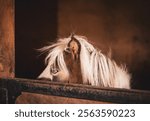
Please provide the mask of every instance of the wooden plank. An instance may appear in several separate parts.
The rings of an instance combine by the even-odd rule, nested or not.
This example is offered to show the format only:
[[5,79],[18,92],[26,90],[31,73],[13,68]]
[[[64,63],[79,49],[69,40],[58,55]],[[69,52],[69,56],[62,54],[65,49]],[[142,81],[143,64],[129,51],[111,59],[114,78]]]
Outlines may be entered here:
[[111,104],[108,102],[98,101],[83,99],[73,98],[58,96],[47,95],[32,93],[26,92],[24,92],[17,98],[15,103],[20,104]]
[[0,77],[14,77],[14,56],[15,58],[14,53],[14,0],[0,0]]
[[8,103],[8,93],[6,88],[0,88],[0,104],[4,104]]
[[[53,82],[41,80],[37,80],[23,79],[16,78],[12,79],[0,79],[0,86],[3,88],[7,88],[8,90],[9,99],[13,99],[11,97],[12,94],[14,100],[15,99],[17,98],[14,96],[18,96],[22,92],[39,93],[38,94],[50,95],[66,97],[73,98],[83,99],[99,101],[105,102],[120,103],[150,103],[150,91],[136,90],[131,89],[133,90],[110,88],[100,88],[87,85],[72,84]],[[13,102],[15,101],[10,101],[10,103]]]

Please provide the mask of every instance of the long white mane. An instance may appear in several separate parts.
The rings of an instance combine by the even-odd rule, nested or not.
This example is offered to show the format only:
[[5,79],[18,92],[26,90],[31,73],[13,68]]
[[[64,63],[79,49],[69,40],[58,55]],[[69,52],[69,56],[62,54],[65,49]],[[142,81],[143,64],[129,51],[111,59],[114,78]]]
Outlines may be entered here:
[[[90,84],[94,86],[105,87],[128,88],[127,89],[131,88],[130,87],[130,78],[131,78],[126,69],[122,66],[118,66],[115,61],[112,60],[108,57],[101,53],[101,51],[97,49],[91,44],[88,42],[87,38],[86,38],[82,36],[74,35],[74,39],[75,37],[79,42],[81,46],[80,55],[80,65],[83,84]],[[70,75],[64,59],[63,52],[66,51],[67,46],[71,39],[71,35],[70,37],[61,39],[58,40],[58,42],[52,45],[43,47],[41,50],[42,51],[47,51],[48,53],[47,57],[45,59],[46,67],[44,71],[39,75],[39,78],[47,78],[51,80],[53,80],[53,77],[57,75],[63,80],[68,80]],[[52,70],[56,72],[57,73],[52,73],[51,69]]]

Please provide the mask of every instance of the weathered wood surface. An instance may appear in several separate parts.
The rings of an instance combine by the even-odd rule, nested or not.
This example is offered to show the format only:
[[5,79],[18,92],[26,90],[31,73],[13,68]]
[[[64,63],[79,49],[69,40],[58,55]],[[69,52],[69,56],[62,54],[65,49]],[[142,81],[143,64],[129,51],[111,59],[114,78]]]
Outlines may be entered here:
[[7,89],[3,88],[0,88],[0,104],[8,103],[8,96]]
[[18,104],[109,104],[109,102],[99,101],[90,100],[84,99],[73,98],[67,97],[57,96],[49,95],[39,94],[26,92],[22,92],[20,96],[17,98],[15,103]]
[[0,79],[0,84],[1,88],[5,88],[8,89],[8,103],[15,103],[16,98],[20,95],[21,95],[21,92],[27,92],[32,93],[49,95],[67,97],[80,99],[84,99],[98,101],[116,103],[150,103],[150,93],[149,91],[129,90],[125,89],[105,88],[101,88],[85,85],[69,84],[65,83],[49,82],[51,81],[37,80],[21,79],[17,78],[11,79],[6,79],[2,78],[4,79]]
[[14,0],[0,0],[0,77],[14,77],[14,56],[15,58],[14,53],[14,49],[15,51],[14,46]]

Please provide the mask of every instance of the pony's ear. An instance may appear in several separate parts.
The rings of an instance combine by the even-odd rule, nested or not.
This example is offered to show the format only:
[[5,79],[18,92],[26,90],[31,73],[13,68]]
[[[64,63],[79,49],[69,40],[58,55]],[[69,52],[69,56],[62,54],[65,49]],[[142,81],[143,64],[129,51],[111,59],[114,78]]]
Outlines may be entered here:
[[74,36],[75,34],[73,31],[70,36],[71,36],[71,40]]
[[68,46],[72,41],[74,41],[80,46],[79,40],[74,37],[75,35],[73,32],[71,35],[71,39],[69,43],[68,42]]

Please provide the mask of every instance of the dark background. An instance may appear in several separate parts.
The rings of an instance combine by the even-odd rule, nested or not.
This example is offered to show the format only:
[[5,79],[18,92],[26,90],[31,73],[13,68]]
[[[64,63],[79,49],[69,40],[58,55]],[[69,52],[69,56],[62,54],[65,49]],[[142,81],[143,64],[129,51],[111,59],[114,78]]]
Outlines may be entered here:
[[16,51],[15,49],[16,57],[15,61],[16,59],[15,66],[16,64],[15,71],[16,77],[29,78],[37,78],[37,77],[41,72],[44,68],[44,56],[39,57],[40,53],[36,50],[46,45],[48,41],[52,41],[56,39],[57,33],[57,0],[16,0],[15,3],[15,40]]
[[16,77],[29,78],[35,79],[42,72],[45,67],[44,63],[44,59],[45,55],[39,56],[40,53],[35,50],[45,45],[49,42],[55,41],[59,37],[67,37],[71,32],[75,32],[77,34],[86,36],[95,45],[101,49],[103,53],[107,54],[110,47],[112,51],[112,58],[119,64],[126,64],[128,69],[132,76],[132,88],[139,89],[150,90],[150,80],[149,82],[150,74],[150,49],[149,51],[150,43],[150,1],[148,0],[83,0],[15,0],[15,39],[16,65],[15,69]]

